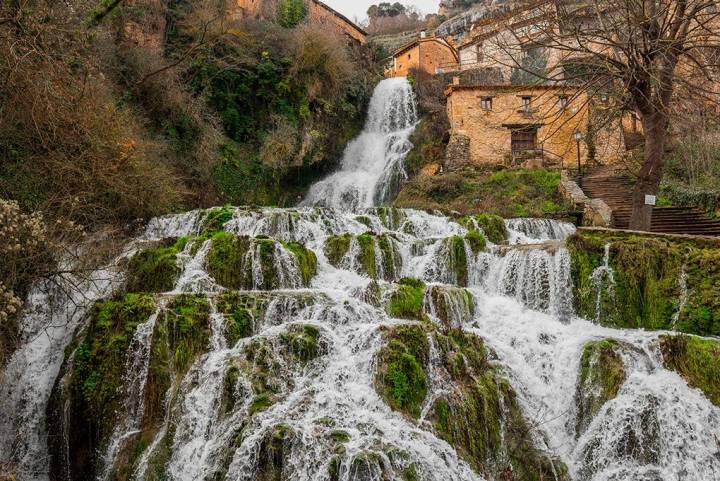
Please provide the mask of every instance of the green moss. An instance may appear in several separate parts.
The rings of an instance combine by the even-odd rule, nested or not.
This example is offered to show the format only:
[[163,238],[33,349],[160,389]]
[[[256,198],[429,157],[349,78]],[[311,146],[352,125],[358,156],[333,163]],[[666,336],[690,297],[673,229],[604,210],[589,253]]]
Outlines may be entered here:
[[389,316],[395,318],[420,320],[424,319],[423,308],[422,310],[425,288],[425,284],[421,281],[417,279],[403,278],[399,282],[396,288],[389,297],[385,309]]
[[581,359],[579,379],[576,394],[577,415],[576,432],[578,436],[582,434],[605,403],[615,398],[626,378],[625,367],[621,356],[619,352],[622,347],[618,341],[611,339],[589,342],[584,348]]
[[266,433],[261,441],[257,457],[257,467],[253,478],[258,481],[283,481],[284,468],[286,461],[290,454],[292,446],[292,440],[296,435],[288,425],[278,424]]
[[484,235],[480,232],[476,230],[471,230],[466,234],[465,239],[470,247],[471,251],[476,254],[485,250],[486,246],[486,239]]
[[240,377],[240,371],[237,366],[231,365],[226,371],[224,378],[223,401],[222,399],[223,411],[227,413],[231,412],[234,408],[237,401],[237,384]]
[[317,259],[315,253],[311,250],[298,243],[291,242],[289,243],[283,243],[283,246],[295,256],[301,276],[302,284],[307,287],[317,272]]
[[112,301],[99,302],[95,305],[90,323],[83,341],[79,344],[75,354],[74,370],[72,378],[73,398],[79,402],[83,413],[92,420],[95,427],[94,437],[98,443],[109,435],[112,429],[123,398],[123,377],[125,373],[126,357],[137,326],[147,321],[156,309],[154,297],[150,295],[128,294]]
[[211,234],[217,232],[222,231],[226,223],[232,219],[233,215],[233,209],[229,206],[225,206],[221,207],[215,208],[208,210],[203,220],[201,231],[201,235]]
[[324,250],[329,262],[334,266],[338,267],[343,258],[349,250],[350,244],[353,238],[351,234],[346,234],[339,236],[331,236],[327,239]]
[[[214,235],[212,239],[212,246],[208,254],[207,270],[220,285],[232,289],[248,289],[261,288],[267,290],[280,289],[280,277],[275,264],[275,252],[278,242],[262,236],[254,238],[240,237],[225,232],[221,232]],[[297,243],[283,243],[282,245],[295,257],[303,285],[308,285],[315,274],[317,269],[317,260],[314,252]],[[262,275],[262,282],[257,285],[253,272],[253,262],[259,262]]]
[[532,480],[555,479],[554,472],[558,473],[560,479],[566,479],[564,466],[547,458],[533,445],[531,429],[524,417],[513,390],[496,367],[490,364],[488,351],[480,337],[458,330],[451,330],[446,334],[435,333],[436,343],[441,355],[441,361],[457,390],[434,402],[430,419],[438,435],[454,447],[463,458],[489,479],[501,479],[504,473],[512,472],[517,479]]
[[[434,309],[434,315],[447,327],[457,327],[471,320],[475,309],[474,300],[471,293],[467,289],[448,286],[431,286],[426,290],[424,303],[426,310],[431,310],[427,306],[429,303]],[[431,316],[431,311],[426,313]]]
[[252,415],[265,410],[273,404],[270,395],[267,393],[262,393],[256,396],[255,396],[249,408],[249,414]]
[[320,334],[319,329],[311,325],[294,325],[289,328],[287,332],[282,334],[281,338],[285,344],[289,347],[293,357],[298,361],[304,364],[316,358],[319,352],[318,345],[318,341]]
[[460,236],[453,236],[444,240],[445,246],[447,252],[449,264],[449,268],[454,272],[456,283],[463,286],[467,286],[468,282],[468,263],[467,254],[465,248],[465,239]]
[[184,294],[175,298],[168,306],[165,312],[165,323],[167,331],[169,349],[175,372],[178,375],[184,374],[197,357],[207,351],[211,330],[209,324],[210,307],[207,298],[203,295]]
[[388,344],[379,352],[378,359],[377,386],[380,394],[392,408],[402,412],[416,419],[420,414],[420,408],[427,394],[426,377],[424,370],[429,354],[429,347],[427,337],[423,328],[419,326],[398,326],[387,334]]
[[504,220],[499,216],[492,214],[476,214],[478,215],[462,217],[459,221],[460,224],[471,230],[478,228],[480,228],[487,238],[489,240],[495,244],[500,244],[506,242],[508,238],[508,232]]
[[177,254],[183,250],[187,242],[187,238],[166,241],[165,245],[137,253],[128,261],[127,284],[126,288],[128,292],[167,292],[172,290],[181,272],[177,264]]
[[713,339],[705,339],[693,336],[679,335],[664,335],[659,338],[665,367],[679,373],[691,387],[700,389],[713,404],[720,407],[720,341]]
[[340,443],[345,443],[349,442],[351,438],[350,434],[346,431],[342,430],[335,430],[331,432],[331,437],[335,442]]
[[[720,287],[720,244],[715,244],[660,236],[629,234],[599,231],[580,231],[569,239],[567,244],[572,258],[572,271],[576,311],[584,317],[595,319],[598,294],[591,280],[592,272],[603,263],[604,245],[610,244],[610,266],[613,270],[615,281],[614,290],[605,289],[601,294],[601,316],[599,320],[603,325],[626,328],[675,329],[684,332],[702,335],[720,335],[720,298],[714,294]],[[687,301],[680,312],[682,294],[681,281],[683,271],[687,277]]]

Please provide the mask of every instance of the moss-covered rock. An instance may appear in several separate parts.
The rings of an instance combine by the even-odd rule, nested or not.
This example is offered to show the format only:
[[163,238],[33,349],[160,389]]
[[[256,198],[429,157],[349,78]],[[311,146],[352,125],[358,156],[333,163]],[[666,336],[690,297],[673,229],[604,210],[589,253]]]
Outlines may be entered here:
[[207,269],[211,276],[222,286],[231,289],[259,289],[270,290],[293,286],[287,285],[292,279],[283,281],[288,269],[276,263],[277,249],[286,249],[292,256],[300,277],[298,284],[305,286],[309,284],[317,269],[317,260],[314,253],[300,244],[294,243],[281,243],[265,237],[250,238],[246,237],[239,237],[227,232],[219,232],[212,237],[212,245],[208,254],[207,263]]
[[476,255],[486,249],[486,238],[483,233],[482,233],[477,230],[471,230],[466,234],[465,239],[469,246],[472,253]]
[[196,359],[200,355],[207,351],[211,332],[209,320],[210,316],[210,307],[207,299],[204,295],[184,294],[177,297],[169,304],[164,312],[165,316],[164,326],[167,333],[168,346],[176,375],[182,376]]
[[411,417],[416,418],[420,415],[420,408],[427,394],[426,375],[423,367],[428,363],[429,349],[426,331],[420,326],[399,326],[386,333],[387,345],[381,349],[378,355],[378,367],[376,381],[378,392],[392,408],[402,412]]
[[475,310],[474,300],[471,293],[467,289],[450,286],[439,285],[427,287],[424,295],[423,306],[424,312],[433,320],[448,328],[458,328],[471,320]]
[[691,387],[700,389],[713,404],[720,406],[720,341],[713,339],[705,339],[693,336],[679,335],[662,335],[660,339],[660,346],[665,367],[675,371],[683,377]]
[[470,230],[481,230],[489,241],[495,244],[500,244],[508,241],[508,232],[504,220],[499,216],[492,214],[480,214],[472,216],[466,216],[459,219],[459,223]]
[[423,304],[425,285],[421,280],[410,278],[403,278],[399,282],[395,289],[389,296],[386,304],[385,309],[389,316],[400,319],[419,320],[424,319]]
[[183,250],[188,242],[187,238],[167,239],[160,246],[142,251],[134,255],[128,262],[126,292],[167,292],[172,290],[182,271],[177,264],[177,254]]
[[[395,244],[393,236],[389,234],[381,234],[365,233],[357,236],[349,234],[338,236],[331,236],[327,239],[324,250],[329,261],[334,267],[351,268],[374,279],[381,279],[391,281],[398,277],[402,269],[402,258]],[[353,258],[348,258],[349,254]]]
[[615,398],[626,378],[625,367],[620,352],[623,347],[618,341],[611,339],[589,342],[584,348],[581,360],[579,377],[577,386],[576,397],[577,416],[576,421],[576,436],[581,435],[605,403]]
[[224,206],[211,209],[206,212],[201,225],[201,235],[206,235],[222,231],[224,227],[232,218],[234,213],[232,207],[228,206]]
[[288,426],[283,424],[278,424],[268,431],[260,444],[257,459],[257,467],[254,479],[257,481],[282,481],[287,478],[284,475],[287,458],[291,455],[293,442],[296,435],[292,429]]
[[549,458],[534,446],[532,429],[525,419],[512,387],[489,361],[489,352],[479,337],[457,330],[452,330],[445,334],[435,333],[436,344],[440,352],[441,361],[455,388],[454,392],[438,399],[432,407],[430,419],[437,434],[454,447],[473,468],[490,479],[500,479],[512,472],[513,479],[533,480],[554,479],[567,479],[565,466],[560,462]]
[[614,286],[606,279],[600,294],[600,322],[604,325],[623,328],[674,329],[683,332],[702,335],[720,335],[720,296],[715,295],[720,289],[720,243],[674,238],[663,236],[581,230],[567,241],[572,260],[572,272],[576,310],[580,315],[592,319],[597,317],[598,290],[592,279],[593,271],[603,264],[605,246],[609,245],[609,265],[613,272]]
[[49,412],[56,411],[59,416],[48,419],[51,432],[63,433],[64,443],[56,443],[53,435],[50,440],[50,450],[68,463],[59,468],[57,460],[52,460],[53,471],[62,470],[63,475],[70,472],[75,479],[93,479],[100,467],[92,454],[104,446],[113,430],[123,403],[126,387],[123,383],[130,347],[137,327],[148,320],[156,308],[154,296],[143,294],[129,294],[112,300],[96,303],[92,311],[89,324],[71,351],[72,355],[65,361],[49,407]]
[[453,236],[444,240],[444,251],[447,258],[446,267],[449,269],[452,279],[448,279],[459,285],[464,286],[468,286],[468,264],[467,251],[465,247],[465,238],[461,236]]

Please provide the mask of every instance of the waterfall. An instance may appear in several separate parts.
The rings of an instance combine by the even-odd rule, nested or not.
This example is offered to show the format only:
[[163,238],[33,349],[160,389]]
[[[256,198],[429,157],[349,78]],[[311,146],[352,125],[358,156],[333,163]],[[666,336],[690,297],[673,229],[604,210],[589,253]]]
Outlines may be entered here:
[[[720,408],[663,365],[658,344],[665,333],[607,328],[597,324],[608,287],[614,284],[608,244],[602,265],[592,274],[598,293],[597,320],[582,319],[573,312],[570,255],[563,242],[575,228],[554,220],[516,219],[507,221],[509,243],[472,249],[467,228],[442,213],[377,207],[392,196],[416,119],[412,92],[405,78],[382,81],[375,91],[364,132],[347,147],[339,172],[313,186],[302,207],[291,209],[234,207],[222,233],[207,233],[206,210],[157,218],[108,266],[82,278],[67,278],[33,288],[20,321],[23,341],[0,377],[0,467],[11,466],[21,480],[44,481],[51,479],[48,436],[66,436],[70,431],[46,422],[50,397],[72,396],[73,364],[90,329],[99,323],[93,304],[122,292],[129,257],[179,236],[190,239],[162,271],[175,277],[162,291],[147,295],[155,306],[127,325],[121,315],[115,339],[130,345],[121,356],[125,377],[112,393],[121,400],[118,410],[102,421],[112,429],[79,456],[97,479],[237,480],[358,481],[400,480],[437,481],[492,481],[516,475],[505,461],[515,448],[514,423],[523,424],[522,438],[549,467],[540,476],[558,481],[566,467],[569,481],[720,480]],[[608,341],[623,372],[616,394],[587,415],[577,401],[586,346]],[[411,409],[393,404],[380,385],[388,351],[397,355],[396,364],[412,368],[411,376],[393,371],[400,396],[407,398],[412,380],[421,398]],[[73,479],[85,479],[68,458],[59,467]],[[489,445],[469,451],[462,441],[485,439]],[[165,381],[152,384],[156,369]],[[203,306],[179,303],[191,297]],[[67,419],[92,413],[62,413]],[[470,426],[472,416],[483,419],[480,425]],[[454,414],[462,421],[454,424],[445,421]],[[594,357],[590,369],[603,364]]]
[[417,117],[414,95],[410,84],[406,78],[394,78],[384,80],[378,84],[371,99],[366,124],[361,134],[347,145],[340,164],[340,170],[314,185],[301,205],[306,206],[320,206],[354,210],[383,204],[392,199],[398,188],[400,182],[406,178],[403,160],[412,147],[409,140],[417,121]]
[[603,308],[603,297],[605,293],[609,296],[611,301],[614,301],[615,295],[615,283],[614,272],[612,268],[609,264],[610,258],[610,243],[604,245],[604,252],[602,265],[598,266],[591,275],[591,282],[596,294],[596,305],[595,322],[600,324]]

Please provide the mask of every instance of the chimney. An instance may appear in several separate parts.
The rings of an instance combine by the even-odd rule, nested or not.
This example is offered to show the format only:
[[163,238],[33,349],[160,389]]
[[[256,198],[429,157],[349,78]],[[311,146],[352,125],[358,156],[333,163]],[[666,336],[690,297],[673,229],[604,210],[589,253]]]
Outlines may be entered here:
[[457,76],[452,78],[454,79],[452,81],[454,86],[455,85],[460,85],[460,77]]
[[427,37],[427,35],[426,31],[421,31],[420,36],[420,38],[424,38],[423,39]]

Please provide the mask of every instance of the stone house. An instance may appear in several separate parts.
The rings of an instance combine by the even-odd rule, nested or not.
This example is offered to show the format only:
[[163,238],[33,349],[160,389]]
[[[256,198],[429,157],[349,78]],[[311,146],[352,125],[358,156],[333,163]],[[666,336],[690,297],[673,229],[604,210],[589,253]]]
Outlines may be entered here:
[[[456,81],[446,89],[447,110],[451,126],[451,145],[467,145],[466,151],[459,154],[455,146],[452,161],[455,165],[493,163],[510,165],[533,164],[572,166],[577,164],[579,158],[581,163],[595,162],[604,164],[617,161],[626,149],[619,120],[608,120],[608,116],[595,115],[605,110],[612,111],[612,106],[603,104],[603,100],[591,98],[583,91],[571,86],[557,85],[514,86],[510,85],[462,85]],[[596,118],[604,120],[593,125]],[[578,133],[581,137],[579,141],[575,140]]]
[[[353,42],[361,45],[365,44],[368,34],[361,28],[346,17],[319,0],[305,0],[307,11],[307,17],[310,22],[324,25],[345,35]],[[272,19],[276,18],[278,0],[235,0],[236,4],[232,6],[233,12],[241,18]]]
[[415,39],[396,50],[390,58],[391,64],[386,68],[385,76],[390,77],[407,76],[411,70],[417,70],[433,74],[456,70],[458,62],[458,53],[448,40],[433,36],[428,37],[423,33],[420,37]]

